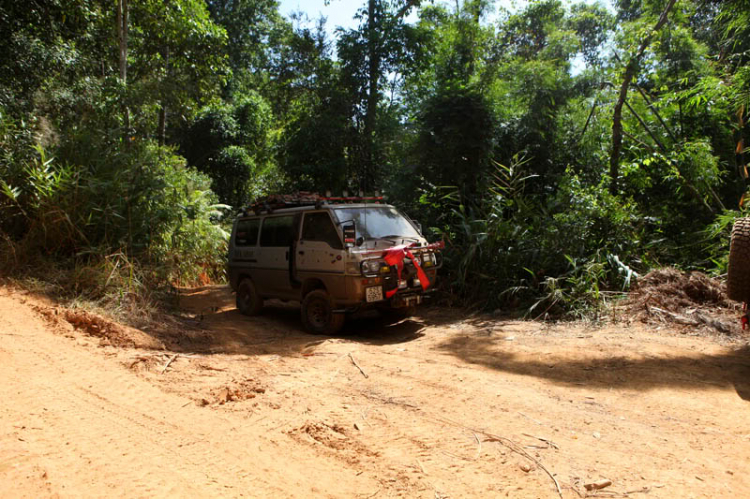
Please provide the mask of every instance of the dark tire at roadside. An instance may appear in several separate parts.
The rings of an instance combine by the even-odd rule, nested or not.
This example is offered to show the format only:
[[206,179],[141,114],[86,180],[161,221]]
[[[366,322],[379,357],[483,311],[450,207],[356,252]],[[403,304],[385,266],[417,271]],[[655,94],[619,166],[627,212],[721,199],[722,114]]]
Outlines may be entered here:
[[727,282],[729,298],[740,302],[750,302],[750,218],[740,218],[735,221],[732,232],[730,246]]
[[305,328],[309,333],[316,334],[324,334],[331,335],[336,333],[342,328],[345,321],[345,314],[333,313],[334,307],[333,301],[328,293],[324,290],[319,290],[312,291],[306,295],[302,302],[301,311],[302,321]]
[[263,307],[263,300],[258,294],[254,283],[249,279],[245,277],[240,283],[237,289],[236,296],[236,305],[238,310],[244,315],[253,316],[259,314]]

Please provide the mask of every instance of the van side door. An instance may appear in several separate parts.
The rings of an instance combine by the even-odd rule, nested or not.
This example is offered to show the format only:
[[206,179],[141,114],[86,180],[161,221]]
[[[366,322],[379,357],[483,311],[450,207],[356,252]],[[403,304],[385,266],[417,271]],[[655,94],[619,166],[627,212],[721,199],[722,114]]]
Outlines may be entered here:
[[265,297],[275,297],[289,299],[295,298],[292,288],[289,271],[290,251],[294,239],[297,235],[294,230],[294,215],[269,215],[264,218],[261,227],[259,245],[257,249],[257,274],[256,287],[261,295]]
[[328,210],[308,212],[304,214],[300,239],[296,247],[296,262],[297,278],[301,281],[313,277],[321,279],[332,296],[341,298],[345,298],[345,249],[340,235]]

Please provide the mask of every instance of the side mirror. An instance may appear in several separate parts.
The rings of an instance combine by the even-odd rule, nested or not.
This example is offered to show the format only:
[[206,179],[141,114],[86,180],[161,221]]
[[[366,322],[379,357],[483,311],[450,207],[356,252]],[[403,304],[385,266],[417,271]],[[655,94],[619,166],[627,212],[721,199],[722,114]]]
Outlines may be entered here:
[[356,227],[354,221],[350,221],[345,223],[342,227],[345,246],[349,248],[354,246],[356,242]]

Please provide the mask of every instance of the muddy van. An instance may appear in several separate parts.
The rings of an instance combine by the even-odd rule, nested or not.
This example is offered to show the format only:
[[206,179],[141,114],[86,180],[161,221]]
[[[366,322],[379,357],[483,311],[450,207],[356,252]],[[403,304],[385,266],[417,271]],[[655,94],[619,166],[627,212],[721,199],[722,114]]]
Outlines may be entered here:
[[257,315],[262,309],[264,300],[277,299],[300,302],[302,321],[307,331],[317,334],[331,334],[342,328],[346,315],[370,308],[410,312],[433,291],[441,258],[442,243],[429,244],[422,234],[419,225],[380,198],[323,197],[312,194],[293,196],[278,196],[262,200],[245,209],[235,220],[229,245],[228,274],[231,287],[236,293],[237,308],[245,315]]

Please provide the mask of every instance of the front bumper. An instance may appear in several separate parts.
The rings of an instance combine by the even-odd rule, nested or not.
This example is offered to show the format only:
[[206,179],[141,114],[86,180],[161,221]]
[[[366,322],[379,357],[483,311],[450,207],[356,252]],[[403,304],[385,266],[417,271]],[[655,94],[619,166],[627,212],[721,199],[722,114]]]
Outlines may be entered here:
[[[348,276],[347,281],[347,295],[353,300],[340,304],[347,307],[356,306],[361,308],[380,307],[390,307],[395,308],[416,305],[434,293],[437,276],[437,268],[425,269],[429,282],[428,290],[424,290],[413,266],[405,265],[401,277],[401,287],[399,287],[398,274],[394,271],[383,276],[374,277]],[[395,290],[397,291],[392,296],[388,297]]]

